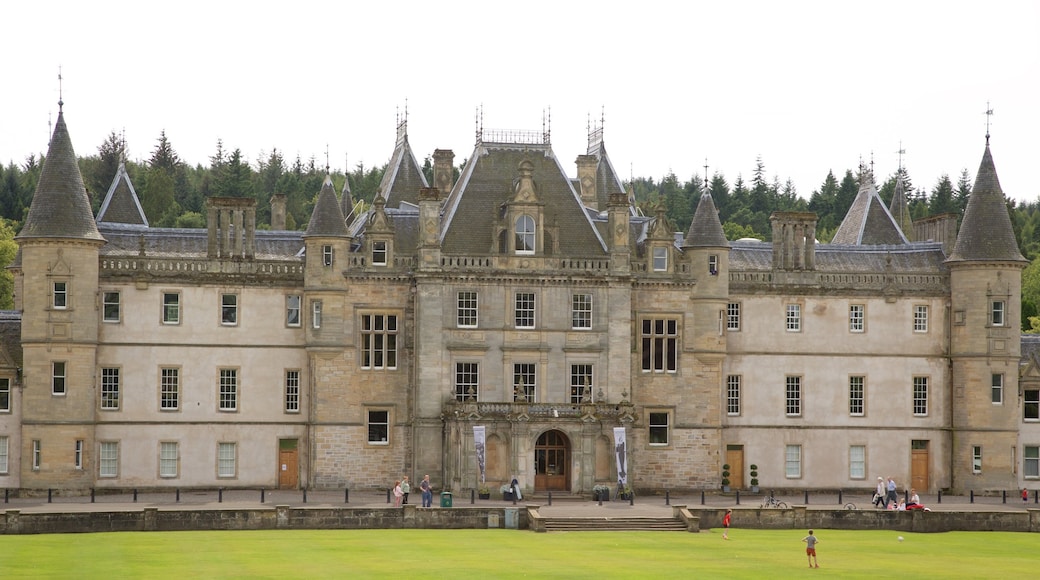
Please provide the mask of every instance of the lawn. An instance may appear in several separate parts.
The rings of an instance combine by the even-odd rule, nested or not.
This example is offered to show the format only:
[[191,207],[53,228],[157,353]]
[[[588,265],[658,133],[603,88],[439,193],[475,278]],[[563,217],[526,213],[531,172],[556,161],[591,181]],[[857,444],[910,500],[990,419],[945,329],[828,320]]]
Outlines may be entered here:
[[538,534],[526,531],[498,530],[347,530],[117,533],[0,536],[0,578],[252,578],[570,578],[657,578],[664,577],[745,578],[832,577],[851,578],[1001,578],[1032,577],[1037,573],[1037,536],[1026,533],[990,532],[957,532],[934,534],[911,534],[880,531],[817,530],[820,569],[808,569],[802,541],[807,531],[746,530],[737,528],[725,542],[718,531],[691,534],[667,532],[594,532]]

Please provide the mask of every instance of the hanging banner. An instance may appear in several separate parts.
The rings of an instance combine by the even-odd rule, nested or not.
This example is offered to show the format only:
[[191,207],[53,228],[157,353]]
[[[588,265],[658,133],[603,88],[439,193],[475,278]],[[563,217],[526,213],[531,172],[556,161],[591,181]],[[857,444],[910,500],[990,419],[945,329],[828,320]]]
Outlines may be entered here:
[[624,427],[617,427],[613,428],[615,443],[616,464],[618,476],[618,483],[620,487],[624,488],[628,482],[626,447],[626,433]]
[[485,468],[486,464],[485,441],[485,426],[473,426],[476,456],[480,479],[480,483],[485,483]]

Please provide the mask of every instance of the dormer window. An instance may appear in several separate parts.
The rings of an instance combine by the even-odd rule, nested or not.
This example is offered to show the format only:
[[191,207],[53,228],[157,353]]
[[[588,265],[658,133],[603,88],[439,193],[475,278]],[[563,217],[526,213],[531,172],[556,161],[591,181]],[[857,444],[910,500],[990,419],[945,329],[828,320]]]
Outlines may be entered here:
[[385,266],[387,263],[387,241],[374,241],[372,247],[372,265]]
[[323,266],[327,267],[331,267],[333,264],[333,247],[330,245],[322,245],[322,262]]
[[658,272],[667,271],[668,265],[668,249],[665,247],[658,246],[653,248],[653,271]]
[[522,215],[515,221],[515,250],[516,254],[534,254],[536,246],[535,241],[536,237],[535,222],[533,218],[527,215]]
[[708,255],[708,271],[711,276],[716,276],[718,273],[718,255]]

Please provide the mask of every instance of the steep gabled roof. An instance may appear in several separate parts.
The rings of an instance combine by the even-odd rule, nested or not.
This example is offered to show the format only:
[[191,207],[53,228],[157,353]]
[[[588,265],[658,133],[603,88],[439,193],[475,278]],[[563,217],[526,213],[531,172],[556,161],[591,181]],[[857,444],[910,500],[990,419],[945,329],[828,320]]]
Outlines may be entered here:
[[121,162],[115,176],[98,213],[97,222],[122,223],[149,226],[148,221],[125,167],[125,163]]
[[337,200],[331,177],[327,174],[312,213],[309,224],[304,237],[349,237],[342,210]]
[[908,239],[912,238],[913,234],[913,220],[910,214],[908,201],[903,186],[902,174],[896,176],[895,190],[889,208],[890,213],[897,224]]
[[710,193],[704,192],[701,196],[684,242],[684,247],[729,247],[719,216],[718,211],[714,205],[713,199]]
[[340,202],[341,210],[345,218],[345,223],[349,226],[357,216],[354,215],[353,210],[354,202],[352,198],[352,193],[349,184],[349,171],[346,173],[343,187],[341,191],[341,195]]
[[986,145],[976,180],[967,204],[954,249],[947,262],[976,261],[1026,261],[1020,252],[1012,227],[1005,200],[996,172],[989,145],[988,134]]
[[908,241],[879,196],[871,174],[865,171],[862,174],[860,190],[831,241],[832,244],[856,245],[881,245],[906,244]]
[[626,193],[614,169],[606,150],[603,135],[603,128],[599,127],[589,133],[588,139],[587,154],[593,156],[597,159],[596,174],[596,198],[597,207],[602,209],[607,207],[610,195],[614,193]]
[[379,190],[387,201],[388,207],[398,207],[402,201],[413,204],[418,204],[418,193],[420,189],[430,187],[408,143],[407,130],[407,120],[399,124],[395,149],[381,181]]
[[37,186],[24,224],[16,239],[37,238],[56,238],[104,241],[97,227],[62,112],[60,111]]

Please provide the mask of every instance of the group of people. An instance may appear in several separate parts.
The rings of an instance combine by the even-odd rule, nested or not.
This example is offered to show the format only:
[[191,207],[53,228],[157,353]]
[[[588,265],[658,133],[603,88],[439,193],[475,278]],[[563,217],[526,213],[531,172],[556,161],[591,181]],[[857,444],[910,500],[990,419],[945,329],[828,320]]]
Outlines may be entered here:
[[917,494],[915,489],[911,488],[909,495],[908,501],[899,500],[896,491],[896,484],[893,478],[889,477],[886,482],[884,478],[879,476],[873,499],[873,504],[877,507],[883,509],[904,511],[918,509],[929,511],[920,501],[919,495]]
[[[408,476],[403,476],[401,480],[396,481],[392,493],[394,497],[394,506],[397,507],[408,504],[408,500],[411,488],[410,484],[408,480]],[[419,486],[422,498],[422,507],[432,507],[432,486],[430,482],[429,475],[425,475]]]

